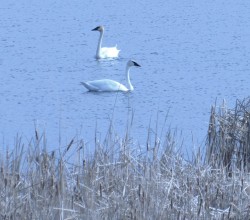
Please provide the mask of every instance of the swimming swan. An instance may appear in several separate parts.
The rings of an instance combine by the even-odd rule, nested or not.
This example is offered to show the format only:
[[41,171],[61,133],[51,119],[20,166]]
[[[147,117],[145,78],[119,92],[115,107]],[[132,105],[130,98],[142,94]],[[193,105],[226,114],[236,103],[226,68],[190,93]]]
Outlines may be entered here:
[[122,91],[125,92],[129,91],[133,91],[134,89],[130,81],[130,77],[129,73],[130,67],[134,66],[139,67],[141,66],[133,60],[129,60],[127,63],[126,69],[126,73],[128,85],[128,88],[116,81],[108,79],[104,79],[91,81],[85,82],[81,82],[82,85],[86,87],[89,91],[104,92]]
[[96,53],[96,57],[97,59],[108,58],[113,58],[118,57],[118,55],[120,51],[121,50],[118,50],[116,46],[114,47],[101,47],[102,43],[102,40],[104,31],[104,27],[103,26],[99,26],[91,30],[94,31],[98,31],[100,32],[100,36],[99,39]]

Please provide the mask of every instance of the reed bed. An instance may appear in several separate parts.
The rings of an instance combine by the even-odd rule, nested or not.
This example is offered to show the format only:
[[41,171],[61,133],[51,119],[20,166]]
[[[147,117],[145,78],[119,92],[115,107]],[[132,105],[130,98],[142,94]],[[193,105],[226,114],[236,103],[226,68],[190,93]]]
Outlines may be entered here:
[[215,168],[226,167],[228,171],[233,170],[236,168],[241,170],[250,171],[250,97],[242,100],[236,100],[236,104],[234,109],[227,109],[225,101],[219,108],[217,113],[216,110],[216,105],[211,108],[210,120],[207,139],[206,155],[206,159],[207,163],[212,164]]
[[[67,146],[61,147],[59,151],[48,151],[45,134],[39,135],[37,131],[35,136],[28,145],[24,146],[22,139],[17,137],[14,149],[1,156],[0,167],[0,219],[139,219],[159,220],[163,219],[250,219],[250,181],[247,163],[248,148],[237,138],[243,138],[245,130],[238,131],[238,123],[245,124],[239,116],[232,118],[233,115],[245,115],[239,113],[248,102],[238,102],[234,112],[219,107],[218,113],[212,108],[210,124],[205,154],[200,153],[202,149],[197,149],[191,160],[187,161],[179,149],[180,145],[176,140],[176,132],[167,131],[165,135],[160,139],[157,133],[149,132],[148,139],[145,145],[140,145],[131,137],[129,125],[125,136],[121,137],[116,134],[111,126],[103,142],[96,137],[93,143],[86,143],[82,140],[74,138]],[[233,151],[227,135],[234,131],[237,135]],[[241,120],[232,126],[231,120]],[[233,158],[235,166],[230,163],[228,158]],[[88,148],[94,149],[92,153],[87,153]]]

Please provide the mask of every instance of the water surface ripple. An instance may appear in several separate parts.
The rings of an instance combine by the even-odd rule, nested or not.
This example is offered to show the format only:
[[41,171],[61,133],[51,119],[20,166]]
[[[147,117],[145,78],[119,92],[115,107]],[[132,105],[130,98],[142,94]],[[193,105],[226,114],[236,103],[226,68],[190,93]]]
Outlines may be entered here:
[[[168,114],[167,124],[182,131],[188,147],[193,136],[197,143],[203,140],[207,129],[210,107],[216,99],[220,104],[224,98],[232,108],[236,99],[249,96],[250,72],[250,2],[241,0],[203,1],[174,0],[136,1],[131,2],[126,0],[119,3],[115,1],[87,0],[66,1],[52,0],[30,2],[22,0],[16,1],[11,0],[0,3],[0,68],[1,72],[0,89],[1,98],[0,103],[0,132],[2,143],[7,144],[12,143],[17,133],[28,139],[33,135],[35,125],[39,131],[46,131],[48,142],[57,147],[59,136],[64,144],[77,134],[90,143],[94,141],[95,130],[105,135],[110,120],[114,121],[114,126],[121,135],[125,132],[128,114],[135,113],[131,134],[141,143],[145,143],[150,120],[154,122],[159,111],[159,127],[163,126],[164,117]],[[129,58],[135,59],[143,68],[131,68],[131,81],[135,88],[134,93],[89,93],[80,85],[80,81],[107,78],[125,82],[125,65]],[[103,42],[104,46],[114,46],[116,43],[121,51],[119,60],[96,61],[94,57],[99,34],[90,30],[101,24],[106,28]]]

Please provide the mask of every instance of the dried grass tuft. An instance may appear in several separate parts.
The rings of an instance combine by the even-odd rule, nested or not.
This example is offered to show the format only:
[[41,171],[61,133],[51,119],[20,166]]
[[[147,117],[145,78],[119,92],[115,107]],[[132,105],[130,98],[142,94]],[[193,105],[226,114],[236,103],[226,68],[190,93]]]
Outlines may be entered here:
[[[248,110],[249,102],[245,99],[242,103],[238,101],[234,111],[228,110],[223,105],[218,114],[212,107],[205,159],[199,154],[194,154],[193,161],[187,161],[180,152],[175,133],[169,131],[161,138],[155,133],[149,132],[149,136],[145,146],[139,145],[134,142],[129,132],[129,126],[124,138],[118,137],[111,126],[103,143],[96,137],[94,144],[86,144],[83,140],[73,139],[60,151],[47,152],[45,135],[39,136],[38,131],[28,146],[24,146],[18,137],[13,152],[7,151],[6,156],[1,156],[0,173],[0,219],[153,219],[250,219],[250,182],[248,170],[249,148],[248,134],[249,128]],[[88,148],[96,149],[92,154],[86,154]]]

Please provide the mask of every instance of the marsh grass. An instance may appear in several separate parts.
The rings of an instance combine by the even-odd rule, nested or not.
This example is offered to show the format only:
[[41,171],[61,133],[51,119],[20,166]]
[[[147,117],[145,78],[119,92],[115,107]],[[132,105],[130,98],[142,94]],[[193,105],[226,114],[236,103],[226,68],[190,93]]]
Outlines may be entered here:
[[[246,103],[242,102],[234,111],[226,110],[225,106],[216,113],[216,108],[212,108],[206,151],[204,155],[200,153],[202,149],[197,149],[197,153],[193,153],[192,161],[187,161],[179,149],[181,144],[176,141],[177,133],[170,130],[164,135],[159,135],[155,126],[156,133],[149,127],[148,138],[145,145],[140,145],[134,141],[130,133],[131,123],[128,123],[124,137],[117,136],[111,124],[104,140],[100,141],[96,135],[95,143],[86,143],[80,139],[74,138],[65,146],[56,151],[49,152],[47,147],[45,134],[39,135],[37,130],[34,138],[29,142],[28,146],[24,146],[21,138],[17,137],[13,151],[6,151],[6,155],[1,155],[0,172],[0,219],[153,219],[250,219],[250,180],[246,160],[248,150],[239,139],[244,137],[245,129],[238,131],[238,123],[247,127],[236,111],[241,112]],[[234,142],[227,137],[229,129],[237,138]],[[233,158],[236,165],[232,166],[229,158]],[[94,149],[92,154],[87,153],[89,148]],[[237,143],[232,151],[232,143]],[[241,119],[236,123],[231,120]],[[240,150],[243,155],[236,151]]]
[[212,164],[215,168],[225,167],[229,171],[234,170],[235,168],[249,172],[250,170],[250,105],[250,97],[243,100],[237,100],[236,104],[234,109],[227,109],[225,102],[220,106],[218,112],[216,112],[216,105],[211,108],[210,120],[208,132],[206,152],[206,157],[207,163]]

